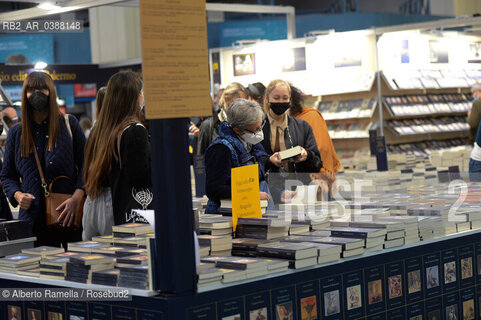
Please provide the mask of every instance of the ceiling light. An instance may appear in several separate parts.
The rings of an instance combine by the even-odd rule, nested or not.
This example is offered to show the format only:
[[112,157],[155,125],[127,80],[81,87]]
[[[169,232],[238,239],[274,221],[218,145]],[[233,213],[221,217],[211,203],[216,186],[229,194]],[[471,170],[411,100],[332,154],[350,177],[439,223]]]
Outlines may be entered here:
[[53,10],[60,9],[60,6],[58,6],[50,2],[46,2],[39,4],[37,7],[44,10]]
[[37,62],[34,67],[35,70],[42,70],[46,68],[48,64],[44,62],[40,62],[42,61],[38,62]]

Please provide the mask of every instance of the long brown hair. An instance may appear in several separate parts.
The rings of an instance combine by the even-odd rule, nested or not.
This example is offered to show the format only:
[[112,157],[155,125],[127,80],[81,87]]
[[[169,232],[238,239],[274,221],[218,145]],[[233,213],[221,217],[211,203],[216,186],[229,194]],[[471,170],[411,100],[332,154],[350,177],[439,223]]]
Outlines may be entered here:
[[93,199],[100,195],[102,188],[104,178],[108,175],[112,168],[112,164],[114,160],[119,161],[119,156],[117,153],[117,137],[120,132],[130,124],[140,122],[140,116],[139,97],[142,86],[142,82],[136,73],[127,71],[117,73],[110,78],[108,82],[105,96],[97,122],[87,140],[85,150],[84,175],[84,181],[86,193]]
[[22,90],[22,100],[21,113],[22,117],[21,122],[22,127],[21,138],[21,157],[28,157],[33,151],[33,138],[32,133],[33,111],[29,104],[26,92],[37,89],[47,89],[49,92],[48,117],[48,140],[47,151],[52,152],[56,145],[57,139],[60,129],[60,122],[61,114],[57,104],[57,98],[53,80],[46,72],[36,71],[28,75],[24,82]]

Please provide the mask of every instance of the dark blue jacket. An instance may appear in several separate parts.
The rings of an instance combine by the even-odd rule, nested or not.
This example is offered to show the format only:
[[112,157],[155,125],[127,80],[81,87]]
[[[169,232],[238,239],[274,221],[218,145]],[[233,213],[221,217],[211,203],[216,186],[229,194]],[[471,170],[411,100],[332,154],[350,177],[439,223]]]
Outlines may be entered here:
[[234,132],[227,122],[222,122],[219,127],[219,135],[206,150],[205,157],[206,179],[206,194],[219,208],[221,199],[231,199],[231,168],[249,165],[257,163],[259,166],[259,182],[265,181],[265,172],[263,162],[263,158],[268,156],[261,144],[253,145],[249,153],[242,142]]
[[[55,177],[65,175],[72,179],[74,185],[63,182],[55,192],[73,193],[75,189],[83,188],[83,176],[82,178],[84,156],[85,136],[75,116],[69,116],[69,121],[72,133],[73,141],[68,131],[64,118],[60,118],[60,130],[56,146],[52,152],[46,150],[48,143],[48,125],[45,120],[41,125],[33,123],[33,134],[34,140],[47,184]],[[18,219],[27,220],[32,224],[37,223],[44,223],[45,205],[44,194],[39,173],[33,153],[27,158],[21,157],[21,123],[9,129],[4,156],[4,161],[0,176],[4,190],[12,205],[16,207],[18,203],[14,197],[16,191],[32,194],[35,198],[28,210],[20,210]]]

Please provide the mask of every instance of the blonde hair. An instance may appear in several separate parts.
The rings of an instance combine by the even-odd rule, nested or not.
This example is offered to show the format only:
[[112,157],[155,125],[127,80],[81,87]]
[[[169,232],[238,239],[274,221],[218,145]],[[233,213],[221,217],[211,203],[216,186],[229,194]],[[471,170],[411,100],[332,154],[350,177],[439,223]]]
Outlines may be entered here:
[[248,94],[248,93],[244,86],[237,82],[232,82],[225,88],[223,93],[220,99],[219,104],[220,108],[224,110],[226,112],[229,107],[229,102],[225,101],[227,100],[231,103],[235,100],[240,97],[241,93],[244,93],[247,98]]
[[480,91],[481,93],[481,82],[476,82],[478,83],[473,84],[471,88],[471,92],[474,93],[474,91]]
[[290,85],[287,81],[279,79],[275,80],[272,80],[266,89],[264,97],[263,108],[264,106],[264,111],[267,115],[270,110],[269,94],[276,88],[282,86],[287,88],[289,92],[289,95],[291,95],[291,90]]

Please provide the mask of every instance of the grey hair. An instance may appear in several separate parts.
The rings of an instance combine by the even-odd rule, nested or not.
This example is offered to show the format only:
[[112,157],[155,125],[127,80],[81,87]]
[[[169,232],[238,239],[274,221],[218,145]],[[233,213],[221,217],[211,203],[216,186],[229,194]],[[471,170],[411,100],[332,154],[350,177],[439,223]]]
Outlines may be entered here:
[[471,91],[472,92],[474,93],[474,91],[480,91],[481,93],[481,82],[479,82],[475,83],[473,86],[472,84]]
[[264,115],[264,113],[261,106],[256,102],[245,99],[239,98],[234,101],[231,105],[227,111],[227,120],[232,128],[237,128],[243,130],[262,119]]

